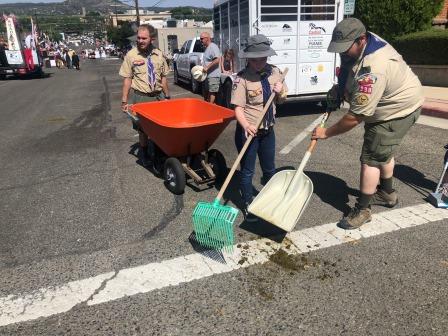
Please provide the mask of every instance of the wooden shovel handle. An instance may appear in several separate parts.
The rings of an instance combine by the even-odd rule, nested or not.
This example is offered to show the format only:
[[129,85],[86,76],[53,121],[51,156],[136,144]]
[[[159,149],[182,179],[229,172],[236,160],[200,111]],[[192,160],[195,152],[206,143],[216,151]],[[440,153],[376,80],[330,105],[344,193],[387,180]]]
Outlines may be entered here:
[[[322,127],[324,127],[327,120],[330,114],[331,113],[327,111],[327,113],[326,111],[322,117],[322,120],[319,126]],[[317,143],[317,139],[313,139],[315,140],[312,140],[307,150],[307,152],[308,152],[312,153]]]
[[[236,170],[236,169],[245,153],[249,145],[253,138],[251,134],[247,139],[232,167],[217,196],[215,199],[220,200],[228,186],[228,185]],[[258,129],[266,113],[273,101],[275,97],[276,93],[272,92],[267,102],[264,107],[262,112],[257,119],[255,124],[257,129]],[[288,68],[285,68],[281,76],[281,81],[283,82],[288,72]]]

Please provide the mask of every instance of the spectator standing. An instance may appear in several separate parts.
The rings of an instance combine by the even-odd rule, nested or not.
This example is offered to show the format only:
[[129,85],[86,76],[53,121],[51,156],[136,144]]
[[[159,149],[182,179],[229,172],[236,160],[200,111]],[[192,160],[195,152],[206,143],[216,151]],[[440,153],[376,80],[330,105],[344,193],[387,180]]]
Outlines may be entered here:
[[205,82],[204,99],[210,103],[214,103],[216,99],[216,96],[219,90],[220,82],[220,64],[221,54],[218,46],[214,43],[211,40],[210,34],[207,32],[202,32],[200,36],[200,40],[206,48],[203,55],[204,59],[204,71],[208,74]]

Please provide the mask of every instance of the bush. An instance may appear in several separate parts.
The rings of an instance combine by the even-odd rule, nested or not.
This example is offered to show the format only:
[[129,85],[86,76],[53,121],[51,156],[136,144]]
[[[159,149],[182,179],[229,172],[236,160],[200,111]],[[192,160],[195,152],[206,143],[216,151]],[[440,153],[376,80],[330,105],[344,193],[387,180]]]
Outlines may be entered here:
[[390,41],[396,50],[401,54],[408,64],[435,65],[448,65],[448,30],[437,30],[434,29],[430,30],[409,34],[398,37]]
[[414,32],[425,30],[431,28],[432,19],[440,12],[443,5],[443,0],[357,0],[355,8],[355,16],[361,20],[366,25],[367,29],[381,36],[386,39],[391,39],[394,37]]

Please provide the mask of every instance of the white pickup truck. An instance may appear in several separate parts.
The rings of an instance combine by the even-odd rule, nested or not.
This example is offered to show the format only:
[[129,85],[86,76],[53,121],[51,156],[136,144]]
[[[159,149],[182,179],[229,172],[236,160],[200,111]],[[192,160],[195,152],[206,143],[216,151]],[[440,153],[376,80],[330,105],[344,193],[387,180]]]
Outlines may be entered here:
[[177,84],[181,81],[184,82],[189,83],[193,92],[196,93],[200,92],[201,88],[201,83],[194,80],[191,74],[191,68],[197,65],[203,65],[203,54],[205,50],[204,46],[198,36],[185,42],[180,50],[175,62],[174,63],[174,83]]

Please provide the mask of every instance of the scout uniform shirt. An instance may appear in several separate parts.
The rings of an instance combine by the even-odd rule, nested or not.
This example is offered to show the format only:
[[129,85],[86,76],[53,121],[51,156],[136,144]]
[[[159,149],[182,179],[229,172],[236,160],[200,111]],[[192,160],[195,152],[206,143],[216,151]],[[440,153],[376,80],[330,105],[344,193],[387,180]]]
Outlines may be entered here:
[[168,75],[169,71],[166,61],[162,53],[159,49],[152,47],[150,53],[150,59],[154,68],[155,78],[155,83],[153,86],[150,82],[148,72],[148,53],[142,53],[135,47],[129,51],[126,55],[119,71],[119,75],[126,78],[131,78],[132,80],[131,88],[142,93],[162,92],[162,87],[161,80]]
[[349,72],[345,88],[345,93],[347,100],[350,104],[350,112],[356,115],[362,116],[365,123],[371,123],[404,117],[412,113],[423,104],[424,98],[421,84],[418,78],[404,61],[401,55],[388,43],[372,33],[368,32],[368,41],[363,51],[362,55]]
[[[263,91],[261,81],[261,75],[254,70],[248,67],[247,67],[237,74],[238,75],[234,81],[232,92],[231,104],[242,107],[244,111],[244,114],[247,120],[251,125],[255,125],[257,119],[263,111]],[[273,73],[267,78],[271,87],[271,92],[275,83],[282,81],[280,69],[271,65],[267,65],[267,67],[271,67]],[[277,102],[280,103],[286,99],[287,93],[287,88],[284,82],[281,95],[277,98]],[[274,116],[275,114],[275,104],[271,104],[273,105]],[[263,123],[261,123],[259,128],[263,128]],[[273,122],[268,126],[273,126]]]

